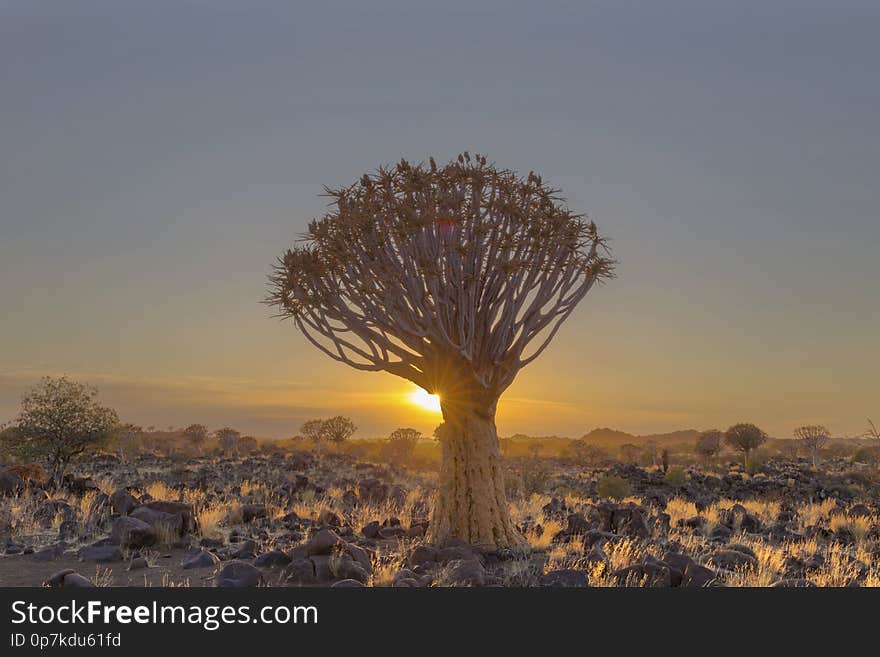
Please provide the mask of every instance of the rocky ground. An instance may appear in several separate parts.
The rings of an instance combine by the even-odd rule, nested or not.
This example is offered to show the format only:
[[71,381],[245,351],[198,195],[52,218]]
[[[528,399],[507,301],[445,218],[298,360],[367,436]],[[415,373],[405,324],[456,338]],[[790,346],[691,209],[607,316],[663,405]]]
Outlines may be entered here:
[[508,460],[512,512],[530,548],[522,553],[484,553],[462,544],[438,548],[425,543],[434,476],[399,467],[359,462],[346,455],[299,452],[237,459],[198,459],[181,462],[146,455],[124,463],[107,454],[78,465],[63,491],[48,493],[39,482],[0,470],[0,586],[400,586],[879,586],[880,578],[880,493],[876,473],[843,460],[814,469],[805,461],[772,460],[751,475],[732,463],[675,470],[665,475],[657,469],[616,463],[602,468],[584,468],[562,461]]

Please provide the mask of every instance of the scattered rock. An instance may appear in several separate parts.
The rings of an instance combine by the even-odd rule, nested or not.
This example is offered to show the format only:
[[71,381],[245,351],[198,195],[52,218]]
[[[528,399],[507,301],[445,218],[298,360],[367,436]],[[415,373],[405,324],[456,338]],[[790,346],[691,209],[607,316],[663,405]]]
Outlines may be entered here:
[[583,572],[571,569],[561,569],[548,572],[540,578],[540,586],[560,588],[582,588],[588,586],[587,575]]
[[102,544],[97,544],[81,548],[78,553],[79,559],[83,561],[93,561],[99,563],[105,563],[122,561],[123,557],[122,553],[118,545]]
[[235,560],[227,563],[221,570],[216,579],[216,587],[241,588],[256,587],[263,583],[264,579],[261,571],[253,565],[242,561]]

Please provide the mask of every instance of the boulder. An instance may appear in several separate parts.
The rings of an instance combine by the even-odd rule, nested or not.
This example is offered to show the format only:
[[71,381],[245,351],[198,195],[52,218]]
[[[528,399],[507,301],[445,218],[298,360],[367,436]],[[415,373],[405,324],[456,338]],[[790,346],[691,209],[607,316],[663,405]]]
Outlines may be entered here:
[[545,587],[564,588],[578,588],[589,587],[585,573],[581,571],[570,569],[561,569],[548,572],[540,577],[540,585]]
[[247,504],[242,506],[240,510],[241,512],[242,522],[246,524],[252,522],[257,519],[267,517],[267,510],[265,504]]
[[45,580],[44,585],[53,588],[94,588],[95,586],[89,579],[71,569],[65,569],[55,573]]
[[753,569],[757,567],[758,563],[756,558],[737,550],[720,550],[711,555],[707,562],[711,565],[726,570]]
[[258,586],[264,582],[264,579],[261,571],[253,565],[242,561],[235,560],[227,563],[221,570],[216,579],[216,586],[219,588],[246,588]]
[[327,529],[322,529],[312,535],[305,545],[305,556],[324,555],[328,555],[332,553],[335,548],[345,547],[346,543],[333,530]]
[[150,526],[158,533],[168,533],[178,535],[183,535],[184,524],[181,516],[169,513],[147,506],[140,506],[129,513],[127,517],[136,519],[145,523]]
[[182,561],[181,566],[184,569],[190,569],[212,567],[220,562],[219,558],[211,552],[205,551],[204,550],[196,553],[196,554],[189,556]]
[[180,519],[181,535],[195,531],[197,526],[192,506],[183,502],[163,501],[152,501],[146,505],[148,508],[176,516]]
[[126,515],[139,506],[138,500],[126,489],[118,489],[109,497],[110,505],[114,512],[122,515]]
[[361,530],[361,534],[365,537],[369,539],[374,539],[378,537],[381,527],[378,521],[373,521],[365,525]]
[[669,567],[661,563],[644,563],[622,568],[612,573],[619,586],[639,586],[656,588],[659,587],[668,587],[672,586],[671,572]]
[[156,542],[157,537],[155,529],[150,525],[145,522],[134,517],[126,516],[121,516],[114,522],[110,538],[112,542],[123,547],[137,548],[146,547],[152,545]]
[[419,545],[413,550],[408,559],[408,564],[412,567],[419,566],[423,566],[436,563],[438,561],[439,551],[434,547],[426,545]]
[[392,526],[390,527],[384,527],[379,530],[379,537],[386,539],[397,539],[407,535],[407,530],[400,526]]
[[268,552],[261,554],[255,558],[254,565],[261,568],[278,568],[286,566],[291,562],[291,558],[285,553],[279,550],[273,550]]
[[300,586],[311,586],[317,583],[317,579],[313,562],[309,559],[298,559],[290,562],[284,569],[281,575],[281,579],[289,585]]
[[86,546],[81,548],[78,553],[79,559],[85,561],[93,561],[99,563],[105,563],[122,561],[123,555],[118,545],[104,544],[94,544],[96,545]]
[[481,587],[485,585],[486,581],[486,572],[482,564],[478,561],[474,559],[462,560],[460,559],[451,561],[446,564],[446,569],[445,578],[448,584],[452,586],[471,587]]

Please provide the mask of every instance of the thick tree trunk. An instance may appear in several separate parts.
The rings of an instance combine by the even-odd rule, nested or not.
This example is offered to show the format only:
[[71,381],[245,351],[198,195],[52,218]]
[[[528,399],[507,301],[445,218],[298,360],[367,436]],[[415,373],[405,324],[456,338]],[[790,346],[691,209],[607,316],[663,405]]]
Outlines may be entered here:
[[458,539],[486,550],[521,548],[525,545],[511,520],[505,494],[503,472],[493,410],[484,412],[476,412],[472,409],[444,403],[443,410],[445,422],[440,431],[442,458],[438,493],[430,526],[429,541],[443,545],[453,539]]

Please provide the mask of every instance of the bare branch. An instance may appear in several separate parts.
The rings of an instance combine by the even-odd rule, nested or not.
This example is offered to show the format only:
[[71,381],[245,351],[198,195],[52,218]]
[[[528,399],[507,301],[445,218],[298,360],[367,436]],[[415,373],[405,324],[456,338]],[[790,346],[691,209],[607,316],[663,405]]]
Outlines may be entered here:
[[431,391],[450,394],[450,381],[465,378],[488,399],[497,398],[513,381],[519,370],[540,355],[595,282],[613,276],[613,263],[594,223],[566,209],[557,193],[532,172],[524,178],[488,163],[484,157],[463,155],[445,166],[401,163],[364,176],[350,187],[325,190],[333,210],[310,223],[304,245],[287,251],[273,270],[267,302],[278,308],[280,317],[292,319],[310,342],[333,359],[363,371],[389,371]]

